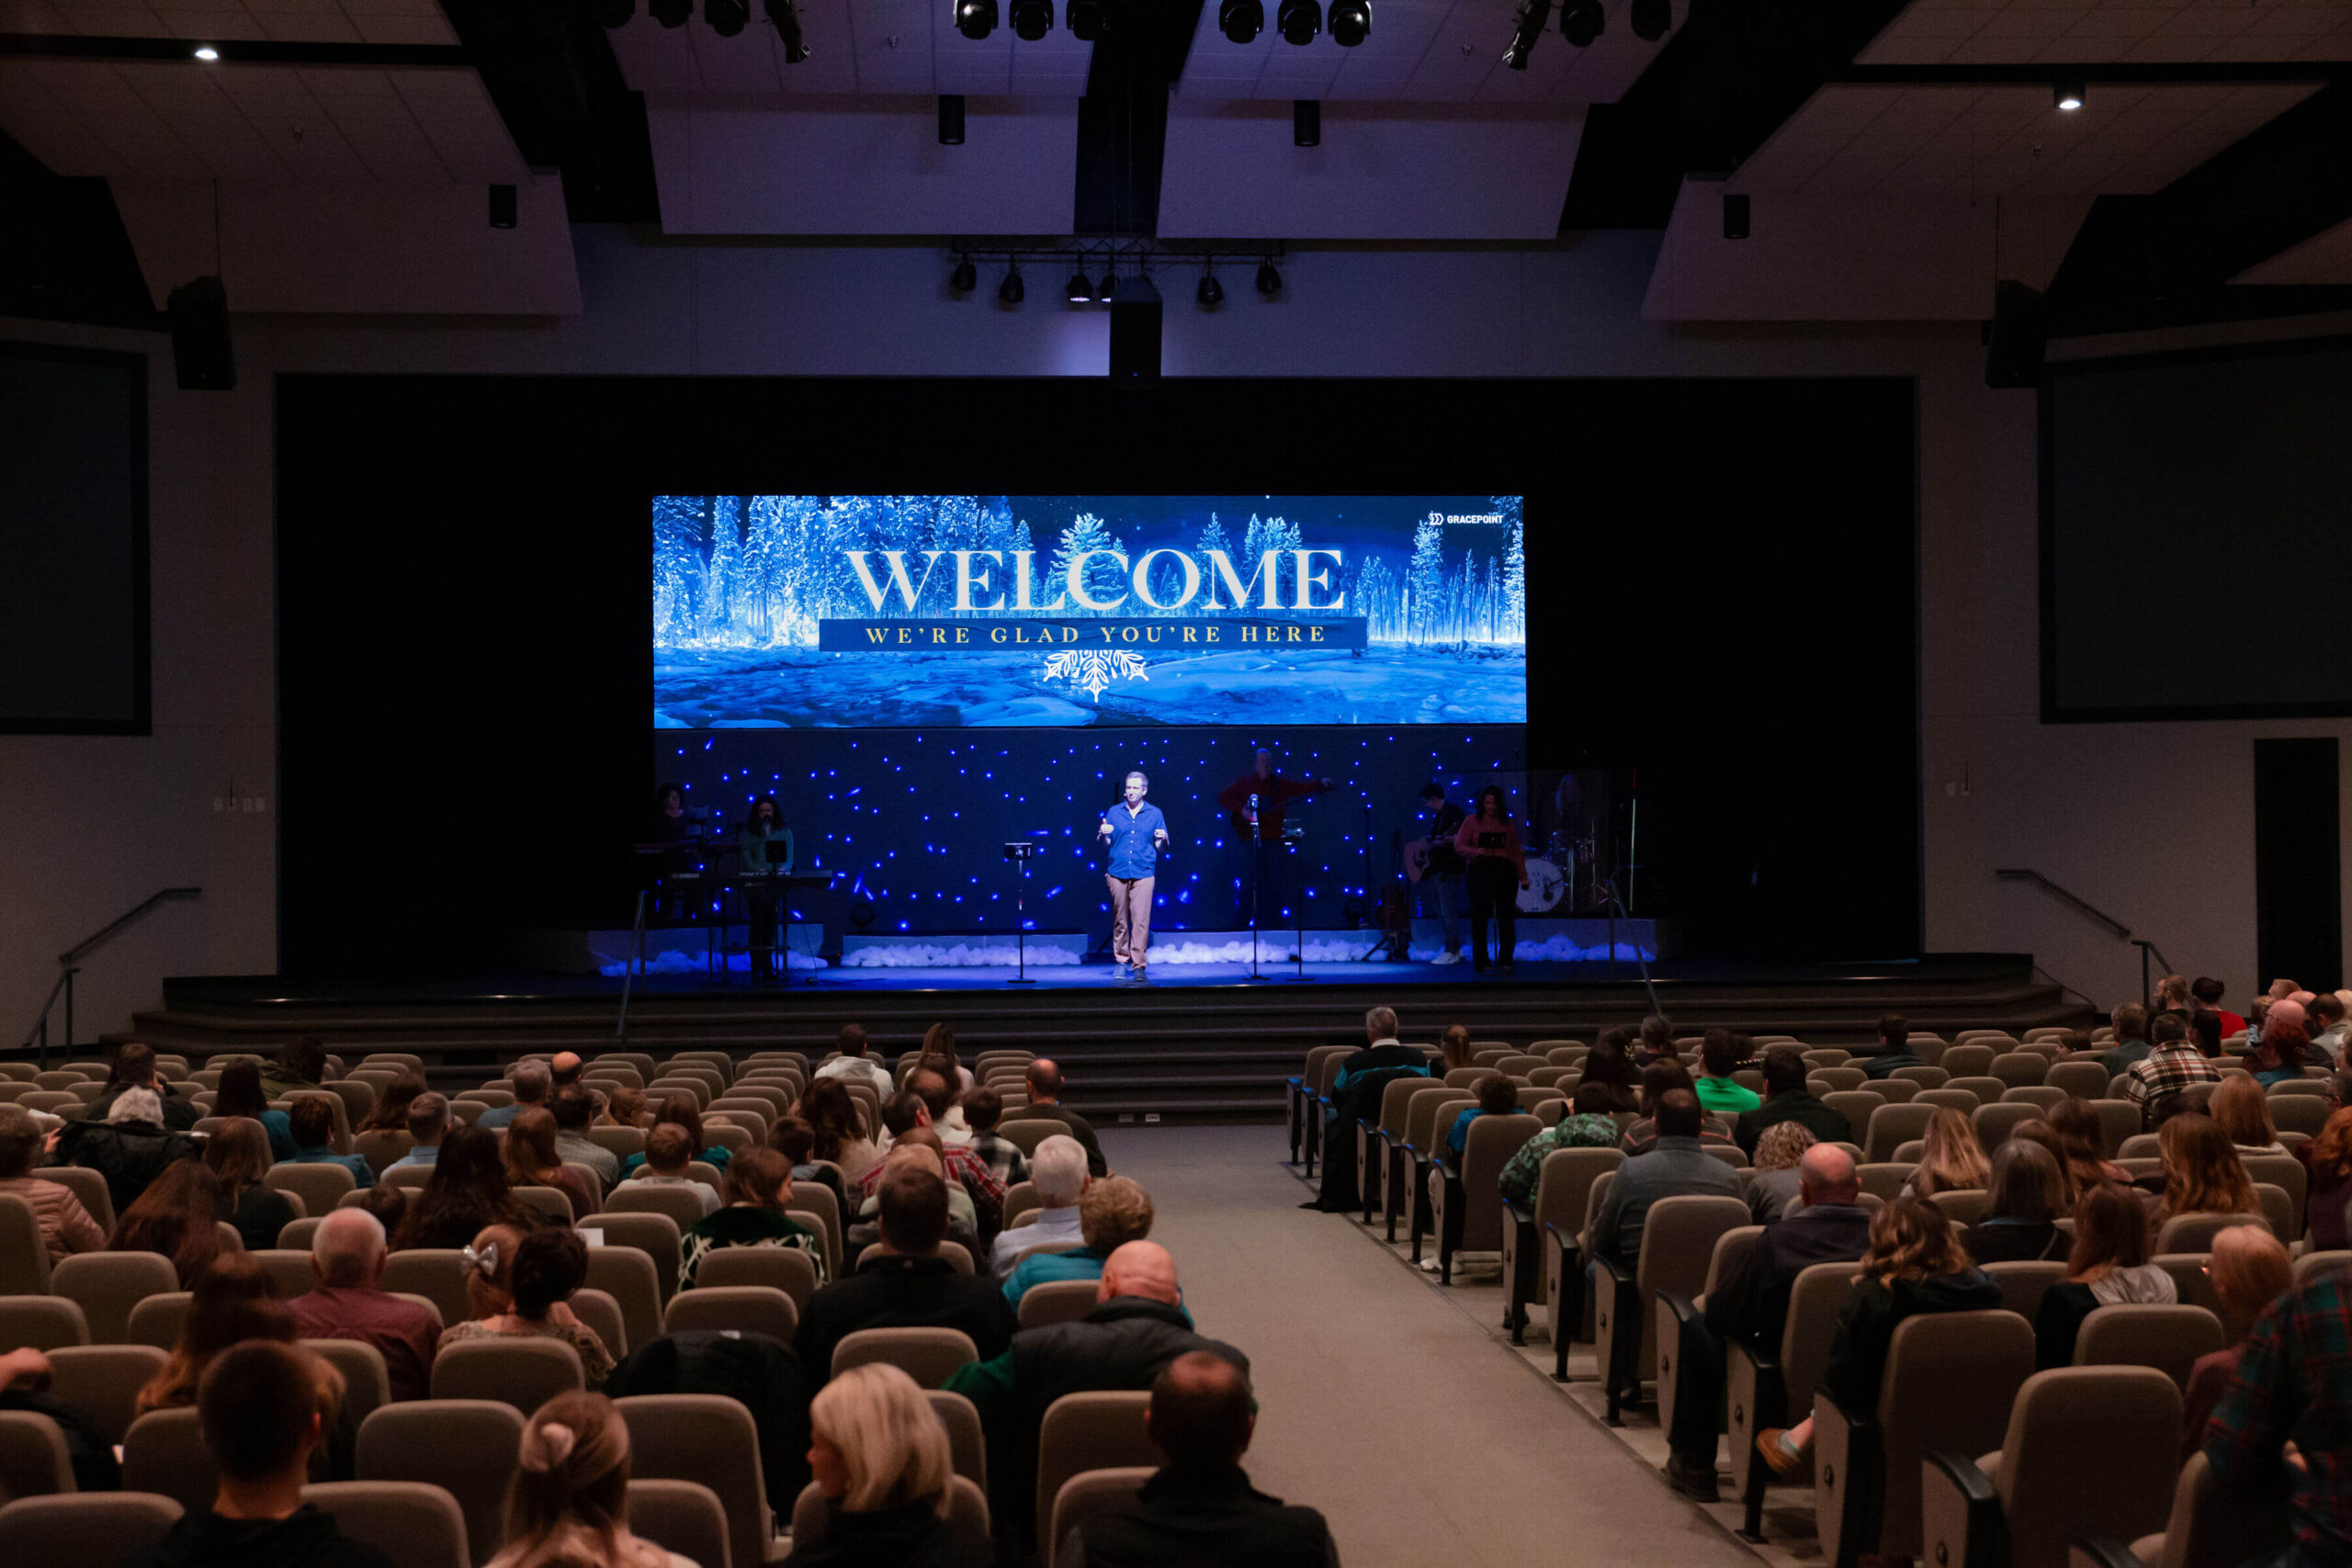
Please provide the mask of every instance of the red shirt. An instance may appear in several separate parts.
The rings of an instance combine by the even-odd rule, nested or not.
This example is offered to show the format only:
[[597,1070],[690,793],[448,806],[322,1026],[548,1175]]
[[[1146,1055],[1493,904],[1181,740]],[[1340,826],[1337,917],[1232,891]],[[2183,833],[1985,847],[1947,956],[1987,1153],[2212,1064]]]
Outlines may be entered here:
[[397,1402],[428,1397],[429,1374],[441,1328],[432,1310],[380,1290],[321,1286],[289,1303],[300,1337],[352,1339],[375,1346],[385,1360],[391,1400]]
[[1253,769],[1219,793],[1217,803],[1228,815],[1229,826],[1238,840],[1250,841],[1249,796],[1258,795],[1259,841],[1279,843],[1283,827],[1283,801],[1322,793],[1331,787],[1327,781],[1295,781],[1274,775],[1261,779]]

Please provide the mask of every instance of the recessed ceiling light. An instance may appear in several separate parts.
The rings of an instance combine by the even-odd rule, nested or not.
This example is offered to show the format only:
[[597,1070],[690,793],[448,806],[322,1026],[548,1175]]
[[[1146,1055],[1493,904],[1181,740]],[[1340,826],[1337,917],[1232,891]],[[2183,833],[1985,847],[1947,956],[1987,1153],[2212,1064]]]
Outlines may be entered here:
[[2073,112],[2084,107],[2086,86],[2079,77],[2061,78],[2055,85],[2053,95],[2054,106],[2061,111]]
[[193,51],[193,56],[196,60],[208,62],[217,62],[220,57],[218,50],[211,45],[199,45]]

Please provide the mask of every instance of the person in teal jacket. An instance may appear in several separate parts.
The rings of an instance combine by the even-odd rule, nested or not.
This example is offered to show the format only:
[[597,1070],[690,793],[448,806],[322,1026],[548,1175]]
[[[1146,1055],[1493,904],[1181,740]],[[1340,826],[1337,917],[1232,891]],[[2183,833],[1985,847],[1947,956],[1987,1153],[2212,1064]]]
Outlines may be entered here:
[[772,795],[754,800],[738,838],[743,896],[749,926],[748,943],[753,977],[760,982],[775,983],[780,980],[776,957],[779,913],[783,903],[778,889],[763,880],[770,875],[790,875],[795,864],[795,844],[791,829],[784,824],[777,803]]

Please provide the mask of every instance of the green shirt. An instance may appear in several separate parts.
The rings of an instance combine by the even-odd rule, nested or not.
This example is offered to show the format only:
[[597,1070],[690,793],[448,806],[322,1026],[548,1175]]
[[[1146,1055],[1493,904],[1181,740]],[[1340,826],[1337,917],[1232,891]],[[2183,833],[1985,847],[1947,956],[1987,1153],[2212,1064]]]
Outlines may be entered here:
[[[747,829],[738,833],[741,869],[748,873],[764,874],[772,871],[789,875],[795,865],[795,849],[792,830],[787,828],[779,828],[770,834],[763,835]],[[780,841],[780,855],[775,850]]]
[[1732,1079],[1701,1076],[1695,1081],[1695,1092],[1702,1109],[1708,1112],[1735,1115],[1757,1109],[1761,1105],[1761,1097]]

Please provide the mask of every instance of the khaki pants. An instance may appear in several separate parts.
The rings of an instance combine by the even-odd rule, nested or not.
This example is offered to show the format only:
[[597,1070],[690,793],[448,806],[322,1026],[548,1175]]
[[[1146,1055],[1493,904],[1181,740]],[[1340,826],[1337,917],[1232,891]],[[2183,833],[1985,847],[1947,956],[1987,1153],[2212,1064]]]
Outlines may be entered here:
[[1146,967],[1150,931],[1152,903],[1156,878],[1152,876],[1132,879],[1106,876],[1113,909],[1113,953],[1117,963],[1131,964],[1139,971]]

